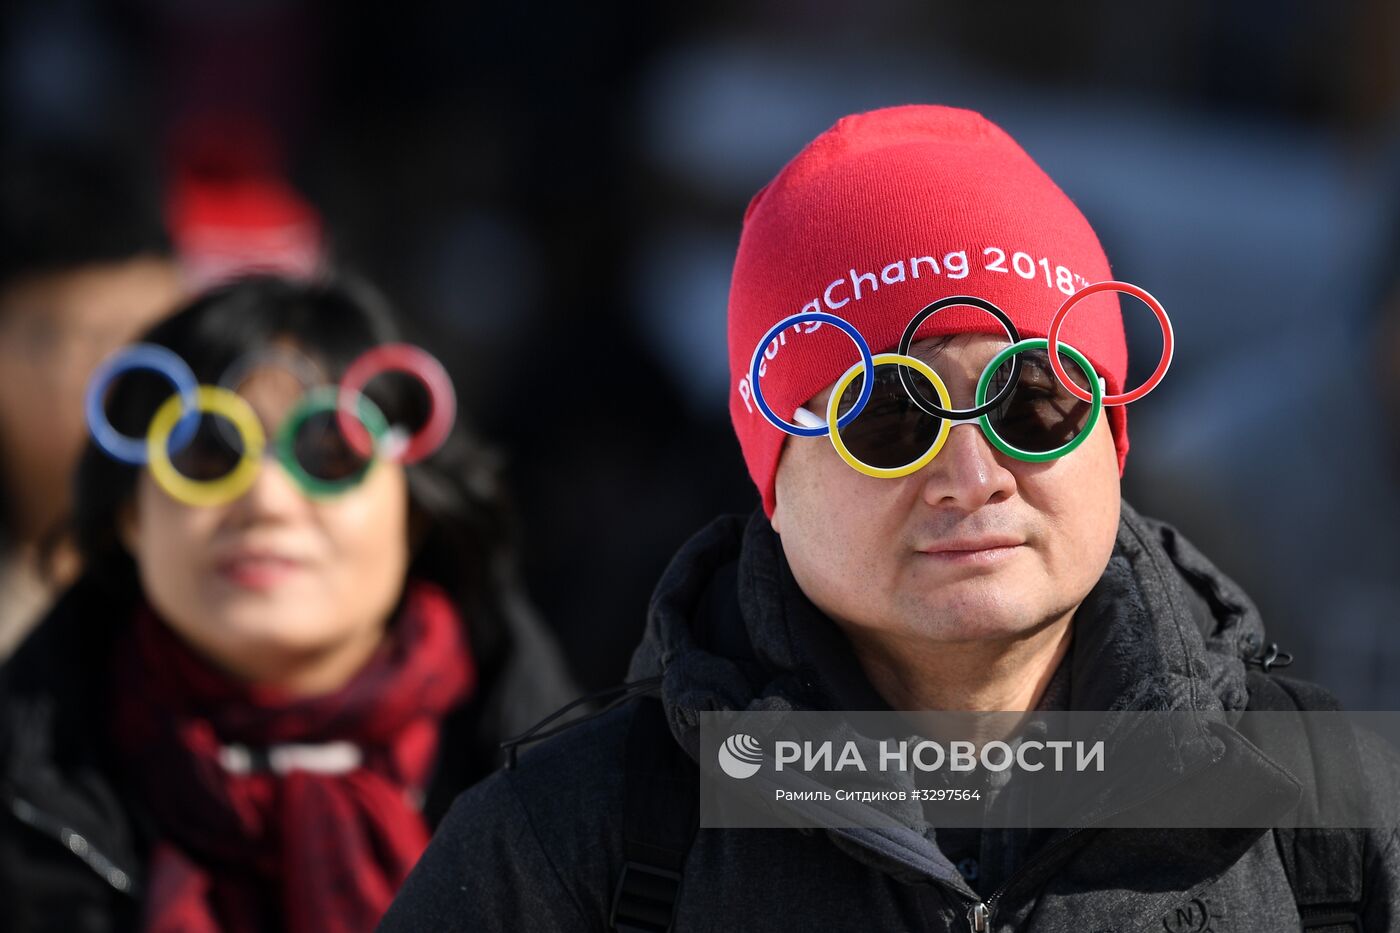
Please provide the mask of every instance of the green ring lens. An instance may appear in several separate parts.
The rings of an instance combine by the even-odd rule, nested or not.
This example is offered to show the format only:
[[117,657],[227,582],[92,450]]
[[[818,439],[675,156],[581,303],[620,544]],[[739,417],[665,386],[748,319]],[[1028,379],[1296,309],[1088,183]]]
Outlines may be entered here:
[[[369,459],[351,475],[337,480],[327,480],[313,475],[305,469],[296,456],[296,437],[307,421],[318,414],[338,412],[339,392],[336,386],[321,386],[306,394],[288,415],[278,432],[275,446],[279,462],[310,497],[321,497],[337,495],[359,484],[374,464],[374,459]],[[370,434],[377,450],[389,431],[389,425],[381,410],[365,394],[358,394],[355,416]]]
[[[1008,443],[997,435],[988,415],[980,416],[979,425],[994,448],[1011,457],[1028,462],[1045,462],[1060,458],[1071,452],[1088,437],[1097,421],[1103,406],[1103,388],[1095,371],[1090,363],[1078,350],[1060,341],[1059,351],[1069,357],[1087,376],[1092,394],[1092,407],[1084,429],[1064,445],[1051,451],[1037,452],[1023,450]],[[995,372],[1009,359],[1015,355],[1029,350],[1042,349],[1048,350],[1048,340],[1044,338],[1029,338],[1007,347],[994,356],[982,373],[976,388],[974,406],[984,405],[988,388]]]

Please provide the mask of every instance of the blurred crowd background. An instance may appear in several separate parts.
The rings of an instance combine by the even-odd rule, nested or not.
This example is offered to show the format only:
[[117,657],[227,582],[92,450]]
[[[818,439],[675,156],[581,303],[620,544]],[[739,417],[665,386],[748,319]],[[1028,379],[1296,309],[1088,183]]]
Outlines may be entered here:
[[[1179,343],[1164,386],[1133,408],[1125,496],[1142,510],[1174,522],[1252,593],[1298,674],[1323,680],[1353,707],[1400,708],[1400,154],[1400,7],[1382,0],[1187,0],[1170,4],[781,0],[687,4],[352,4],[313,0],[11,0],[0,14],[4,244],[0,244],[0,473],[4,484],[0,654],[68,569],[61,545],[39,560],[66,508],[64,465],[82,441],[81,390],[93,363],[191,291],[240,268],[351,269],[377,284],[420,325],[424,342],[452,368],[470,425],[499,449],[521,517],[527,583],[585,687],[605,687],[621,678],[654,582],[677,546],[714,515],[757,505],[727,421],[724,323],[728,276],[746,200],[805,142],[847,112],[912,101],[976,108],[1009,130],[1077,202],[1100,234],[1117,276],[1152,290],[1172,313]],[[1152,317],[1125,301],[1136,377],[1151,371],[1161,345]]]

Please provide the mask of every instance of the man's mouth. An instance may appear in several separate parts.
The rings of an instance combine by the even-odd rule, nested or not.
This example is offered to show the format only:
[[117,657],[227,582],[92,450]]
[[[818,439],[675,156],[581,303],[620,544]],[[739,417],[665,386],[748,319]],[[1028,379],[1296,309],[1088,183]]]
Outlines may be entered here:
[[946,540],[920,549],[919,553],[942,564],[953,565],[991,565],[1011,557],[1025,544],[1024,540],[1011,536],[1000,535]]

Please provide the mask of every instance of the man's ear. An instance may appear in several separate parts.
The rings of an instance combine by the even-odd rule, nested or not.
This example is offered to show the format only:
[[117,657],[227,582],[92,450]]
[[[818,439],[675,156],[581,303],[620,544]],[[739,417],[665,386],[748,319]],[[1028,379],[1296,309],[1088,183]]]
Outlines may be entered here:
[[778,462],[775,468],[773,483],[774,489],[774,507],[772,513],[769,517],[770,525],[777,534],[781,535],[782,503],[784,499],[783,490],[785,483],[784,468],[792,445],[788,443],[789,438],[785,438],[780,450]]

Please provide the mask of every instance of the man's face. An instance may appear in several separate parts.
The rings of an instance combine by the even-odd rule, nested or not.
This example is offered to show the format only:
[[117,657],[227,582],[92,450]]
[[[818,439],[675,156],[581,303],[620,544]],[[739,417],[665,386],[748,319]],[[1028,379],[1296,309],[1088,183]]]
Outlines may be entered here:
[[87,436],[83,402],[87,381],[100,359],[170,312],[182,294],[174,262],[160,257],[142,257],[125,261],[97,264],[22,279],[0,293],[0,451],[4,452],[3,477],[27,533],[38,533],[67,509],[69,477]]
[[[1088,439],[1068,455],[1046,463],[1025,463],[995,451],[976,425],[954,425],[943,449],[925,468],[900,479],[873,478],[859,473],[840,459],[827,438],[788,437],[778,469],[773,523],[797,582],[815,605],[840,624],[891,637],[951,642],[1007,639],[1027,634],[1074,611],[1101,575],[1112,551],[1119,519],[1120,493],[1115,446],[1103,414]],[[1006,340],[982,335],[964,335],[949,341],[921,341],[913,353],[928,361],[947,384],[955,408],[970,408],[978,375]],[[825,414],[830,385],[806,407]]]

